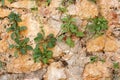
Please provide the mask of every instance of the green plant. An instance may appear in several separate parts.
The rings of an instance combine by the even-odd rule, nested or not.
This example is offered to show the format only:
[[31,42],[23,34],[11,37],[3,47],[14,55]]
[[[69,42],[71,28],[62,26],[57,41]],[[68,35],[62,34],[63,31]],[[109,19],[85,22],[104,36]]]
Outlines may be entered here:
[[97,61],[98,59],[98,57],[96,56],[91,56],[90,58],[90,62],[93,63]]
[[120,67],[119,63],[118,62],[114,62],[113,65],[114,69],[119,69]]
[[5,3],[5,0],[0,0],[2,4],[2,7]]
[[67,5],[72,4],[76,2],[76,0],[62,0],[61,4],[64,6],[69,6]]
[[104,59],[100,59],[100,60],[103,64],[106,60]]
[[35,46],[34,51],[33,58],[35,62],[37,62],[41,61],[45,64],[49,62],[48,61],[51,57],[52,59],[52,55],[54,53],[50,50],[49,49],[54,47],[56,43],[56,39],[53,34],[49,34],[46,38],[43,33],[38,33],[36,38],[34,40],[36,43],[36,48]]
[[0,60],[0,70],[3,66],[3,64]]
[[61,26],[62,32],[60,36],[59,35],[59,40],[64,40],[64,38],[66,38],[65,41],[70,47],[74,47],[74,43],[71,37],[74,36],[79,37],[83,37],[84,36],[83,32],[79,31],[78,28],[75,24],[75,19],[71,17],[73,16],[68,15],[67,16],[61,19],[63,23]]
[[[0,0],[3,6],[5,4],[5,0]],[[7,0],[11,3],[15,1],[13,0]]]
[[11,3],[12,3],[16,0],[7,0]]
[[22,54],[26,54],[27,50],[32,50],[32,48],[29,44],[28,46],[29,38],[27,38],[21,39],[21,37],[20,32],[27,29],[25,26],[19,26],[18,23],[19,22],[23,21],[21,20],[19,15],[15,13],[11,12],[9,16],[8,17],[11,23],[11,27],[7,28],[7,32],[12,32],[11,35],[11,39],[14,40],[15,44],[10,44],[9,48],[11,49],[15,48],[17,50],[14,52],[19,52],[19,50]]
[[88,0],[95,3],[96,3],[96,0]]
[[38,11],[38,7],[32,7],[31,10],[34,11]]
[[93,33],[93,36],[98,36],[103,35],[108,28],[108,24],[107,20],[103,17],[98,17],[90,19],[90,23],[88,24],[86,28],[88,29],[88,33],[89,31],[92,35]]
[[66,7],[62,6],[64,7],[59,7],[57,8],[60,12],[64,13],[68,11],[67,10]]
[[46,0],[46,4],[49,6],[51,2],[51,0]]

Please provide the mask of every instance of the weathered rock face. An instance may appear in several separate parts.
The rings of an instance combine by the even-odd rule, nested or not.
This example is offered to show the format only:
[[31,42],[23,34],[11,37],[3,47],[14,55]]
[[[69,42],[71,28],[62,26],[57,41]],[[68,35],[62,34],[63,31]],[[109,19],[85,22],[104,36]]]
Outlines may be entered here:
[[65,68],[63,68],[61,63],[59,62],[54,62],[53,64],[52,62],[48,68],[47,73],[46,72],[44,80],[53,80],[54,79],[55,80],[66,79]]
[[[3,68],[0,67],[0,80],[9,80],[7,79],[14,80],[114,80],[114,76],[113,72],[114,72],[113,64],[114,62],[118,62],[120,63],[120,29],[120,2],[117,0],[96,0],[96,3],[93,2],[89,0],[72,0],[76,2],[72,3],[68,3],[69,0],[51,0],[50,4],[47,4],[46,0],[15,0],[15,2],[10,3],[9,0],[5,0],[4,7],[0,1],[0,66],[3,65]],[[67,15],[70,15],[76,19],[75,23],[80,31],[84,31],[85,36],[81,38],[75,37],[73,34],[72,38],[76,45],[72,48],[68,46],[65,42],[66,41],[59,41],[57,38],[57,42],[54,48],[49,49],[53,51],[53,54],[52,59],[50,59],[49,64],[44,64],[40,62],[35,63],[33,59],[33,53],[32,51],[28,51],[26,55],[20,55],[22,54],[14,55],[15,49],[9,49],[9,44],[14,44],[14,42],[11,38],[11,32],[6,32],[6,29],[11,26],[9,25],[11,24],[9,20],[8,15],[12,12],[14,12],[20,14],[22,20],[23,21],[18,23],[20,27],[21,26],[26,26],[27,30],[21,32],[22,37],[27,37],[31,40],[28,44],[35,48],[36,43],[35,43],[34,39],[37,35],[37,33],[41,32],[41,26],[45,33],[45,38],[48,34],[53,33],[56,38],[61,34],[61,26],[64,22],[61,21],[62,18]],[[87,33],[86,31],[86,26],[89,22],[89,18],[94,18],[98,16],[99,16],[99,14],[104,17],[108,22],[108,30],[103,34],[105,35],[97,36],[99,37],[89,39],[89,36],[86,37]],[[92,63],[91,64],[91,56],[97,56],[96,62]],[[60,11],[58,8],[64,6],[63,10],[66,9],[65,13]],[[31,8],[36,8],[37,6],[37,10],[31,10]],[[118,73],[117,76],[119,76],[120,72],[118,69]],[[61,3],[65,1],[64,4]]]
[[89,52],[102,51],[104,49],[105,41],[105,36],[100,36],[100,37],[90,40],[87,44],[87,51]]
[[90,63],[85,66],[85,68],[83,74],[83,80],[106,80],[104,79],[112,80],[111,73],[109,69],[108,68],[109,66],[104,63],[100,62],[95,62],[97,63],[92,63],[94,64]]
[[[117,51],[118,47],[116,40],[112,37],[102,36],[99,37],[94,39],[93,39],[89,41],[88,40],[87,47],[87,51],[90,52],[97,52],[101,51],[112,52]],[[110,48],[110,46],[111,46],[111,47]]]
[[81,19],[87,19],[95,17],[98,15],[98,10],[97,5],[87,0],[82,0],[78,2],[77,5],[78,12],[77,12]]
[[35,71],[42,68],[42,63],[34,63],[34,62],[31,56],[30,55],[20,56],[19,54],[19,57],[11,60],[9,60],[9,64],[8,62],[6,68],[7,72],[14,73],[27,73],[33,71]]

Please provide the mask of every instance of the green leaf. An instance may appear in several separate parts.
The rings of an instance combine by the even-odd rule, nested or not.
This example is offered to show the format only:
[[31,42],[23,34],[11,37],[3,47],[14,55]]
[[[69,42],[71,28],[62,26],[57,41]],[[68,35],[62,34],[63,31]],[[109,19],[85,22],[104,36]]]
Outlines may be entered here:
[[41,57],[41,53],[34,53],[33,56],[34,59],[36,59],[40,57]]
[[2,4],[3,7],[5,3],[5,0],[1,0]]
[[17,44],[21,44],[21,40],[20,42],[19,38],[15,38],[14,40]]
[[96,56],[91,56],[90,58],[90,62],[93,63],[97,61],[98,59],[98,57]]
[[45,42],[42,46],[45,53],[47,50],[47,44]]
[[49,34],[49,35],[47,36],[48,40],[47,44],[48,42],[47,47],[49,48],[53,48],[55,46],[56,42],[56,37],[55,39],[53,34]]
[[40,33],[38,33],[36,38],[34,40],[35,42],[39,42],[39,41],[43,40],[43,35]]
[[70,47],[74,47],[74,45],[75,45],[73,41],[69,36],[66,40],[66,44],[70,46]]
[[48,42],[47,46],[50,48],[54,47],[54,43]]
[[19,55],[17,49],[14,53],[14,57],[16,57],[17,59],[18,55]]
[[46,54],[45,54],[48,59],[52,58],[52,56],[53,52],[49,50],[48,50]]
[[69,32],[69,24],[65,24],[67,23],[61,25],[62,30],[62,34],[63,33]]
[[105,59],[101,59],[100,61],[104,63],[105,61]]
[[18,30],[22,31],[27,29],[27,27],[26,26],[22,26],[18,28],[20,29]]
[[15,1],[13,0],[7,0],[11,3],[13,3]]
[[21,45],[25,45],[31,40],[28,38],[24,38],[26,39],[22,40]]
[[47,37],[50,38],[55,36],[53,34],[49,34]]
[[75,0],[62,0],[61,3],[63,6],[70,6],[68,5],[73,4],[77,1]]
[[83,37],[84,35],[84,33],[80,31],[76,33],[76,36],[79,37]]
[[119,69],[120,67],[119,62],[114,62],[113,65],[114,69]]
[[68,17],[65,17],[61,19],[63,22],[68,22],[69,18],[68,20]]
[[17,25],[18,24],[14,23],[10,26],[12,27],[7,28],[7,32],[14,31],[17,29]]
[[58,36],[58,41],[62,41],[65,36],[66,35],[62,35]]
[[10,44],[9,47],[11,49],[13,49],[15,46],[16,45]]
[[88,0],[95,3],[96,3],[96,0]]
[[61,20],[66,23],[70,24],[76,21],[74,18],[73,19],[71,15],[68,15],[63,18]]
[[39,47],[39,45],[36,45],[35,49],[33,50],[35,54],[41,54],[42,53]]
[[47,47],[52,48],[54,47],[56,43],[56,39],[54,38],[50,38],[50,40],[48,42]]
[[11,35],[11,39],[14,40],[15,40],[16,36],[15,32],[14,31]]
[[26,45],[27,50],[33,50],[33,49],[30,45]]
[[42,55],[42,53],[40,49],[40,47],[39,49],[37,45],[36,48],[34,50],[33,58],[35,62],[39,62]]
[[3,64],[0,60],[0,69],[3,68]]
[[43,58],[42,60],[44,64],[48,63],[48,58]]
[[47,5],[50,5],[51,0],[47,0]]
[[21,48],[20,51],[22,54],[26,54],[27,52],[28,51],[24,48]]
[[39,62],[40,60],[41,54],[39,53],[34,53],[33,56],[34,62]]
[[59,7],[57,8],[60,12],[64,13],[67,12],[67,9],[64,7]]
[[38,7],[35,7],[31,8],[31,10],[36,11],[38,11]]
[[11,27],[9,29],[8,27],[6,31],[9,32],[13,30]]
[[14,21],[21,22],[23,20],[21,20],[19,15],[13,12],[12,12],[8,15],[8,19],[9,17],[10,21]]
[[77,33],[78,29],[76,25],[72,24],[70,26],[70,31],[73,33]]

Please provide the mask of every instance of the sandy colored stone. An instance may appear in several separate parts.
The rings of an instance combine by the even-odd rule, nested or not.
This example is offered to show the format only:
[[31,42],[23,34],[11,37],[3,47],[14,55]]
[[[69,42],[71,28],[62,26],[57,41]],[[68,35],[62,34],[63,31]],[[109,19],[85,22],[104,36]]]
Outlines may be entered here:
[[31,55],[19,55],[19,57],[11,59],[7,64],[6,68],[7,72],[14,73],[25,73],[38,70],[38,69],[42,68],[42,63],[41,62],[37,63],[34,63],[33,59]]
[[111,22],[111,21],[115,20],[114,21],[119,20],[114,18],[114,17],[116,13],[117,12],[113,11],[114,10],[110,8],[116,8],[114,7],[118,8],[119,6],[119,1],[117,0],[97,0],[97,3],[100,9],[99,10],[102,16],[104,16],[107,20]]
[[87,46],[87,51],[90,52],[97,52],[102,51],[113,52],[117,51],[118,47],[117,43],[115,39],[116,38],[114,38],[111,36],[106,36],[102,35],[104,36],[100,36],[97,38],[89,40],[86,44]]
[[48,68],[47,72],[44,77],[44,80],[57,80],[66,79],[65,71],[63,70],[65,70],[62,66],[61,62],[53,62],[53,64],[52,62]]
[[107,52],[113,52],[117,51],[118,48],[116,40],[112,37],[111,38],[107,37],[106,40],[105,45],[105,49],[103,49]]
[[53,57],[60,57],[58,56],[62,55],[62,49],[57,45],[52,49],[53,53]]
[[6,52],[8,48],[8,44],[6,40],[2,39],[4,40],[0,40],[0,53],[5,53]]
[[97,5],[87,0],[82,0],[77,3],[78,12],[77,12],[80,18],[82,19],[86,19],[87,17],[87,19],[92,18],[98,15],[98,10]]
[[98,38],[92,39],[88,41],[86,45],[87,45],[87,51],[90,52],[102,51],[104,49],[105,41],[105,36],[99,36]]
[[[18,8],[24,8],[29,9],[36,6],[36,4],[34,0],[19,0],[12,3],[11,3],[7,0],[3,0],[5,1],[4,5],[9,7]],[[1,2],[0,4],[2,5]]]
[[83,74],[83,80],[112,80],[111,74],[110,70],[109,70],[107,65],[106,64],[99,61],[99,62],[92,63],[88,63],[85,67]]
[[5,17],[9,15],[11,11],[8,9],[6,9],[0,8],[0,17]]

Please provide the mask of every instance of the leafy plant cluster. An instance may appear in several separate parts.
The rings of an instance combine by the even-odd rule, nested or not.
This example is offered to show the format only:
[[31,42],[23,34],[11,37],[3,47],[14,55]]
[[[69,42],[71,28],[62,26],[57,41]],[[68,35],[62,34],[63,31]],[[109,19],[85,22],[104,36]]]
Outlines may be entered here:
[[17,24],[23,20],[20,19],[20,15],[19,15],[15,13],[11,12],[9,16],[8,17],[11,23],[11,25],[8,29],[7,27],[7,32],[11,32],[11,39],[16,43],[14,44],[10,44],[9,48],[10,46],[10,50],[11,49],[15,48],[16,52],[15,50],[15,54],[19,52],[23,54],[26,54],[28,50],[32,50],[34,54],[33,53],[33,58],[35,62],[43,61],[41,62],[46,63],[48,63],[48,60],[53,57],[52,56],[53,52],[49,49],[52,48],[54,47],[56,43],[56,39],[53,34],[49,34],[46,38],[45,35],[43,28],[42,31],[41,29],[42,33],[38,33],[36,38],[34,40],[36,43],[36,47],[33,49],[29,44],[28,46],[29,38],[21,38],[21,36],[20,32],[25,30],[28,29],[24,26],[20,26]]
[[102,59],[97,56],[91,56],[90,58],[90,62],[93,63],[99,61],[103,62],[104,64],[105,60],[106,59]]
[[53,34],[49,34],[46,38],[43,33],[38,33],[36,38],[33,40],[36,42],[36,46],[34,50],[33,49],[34,52],[33,57],[35,62],[43,61],[41,62],[46,63],[48,63],[48,61],[51,57],[52,59],[52,56],[53,52],[49,49],[54,47],[56,43],[56,39]]
[[88,29],[88,33],[89,31],[92,35],[93,33],[93,36],[98,36],[103,35],[108,28],[108,24],[107,20],[103,17],[98,17],[90,19],[90,22],[92,22],[88,24],[86,28]]
[[14,44],[10,44],[9,48],[10,46],[10,50],[11,49],[15,48],[16,49],[15,53],[18,53],[20,50],[20,53],[25,54],[26,54],[27,50],[32,50],[32,48],[29,44],[28,46],[29,38],[27,38],[21,39],[21,37],[20,32],[26,30],[27,29],[26,26],[20,26],[19,27],[18,22],[21,22],[22,21],[19,15],[15,13],[11,12],[8,17],[10,22],[11,22],[11,25],[8,29],[7,27],[7,32],[11,32],[11,39],[16,43]]
[[67,16],[61,19],[63,23],[61,26],[62,30],[62,33],[59,37],[60,40],[64,40],[65,38],[66,45],[67,43],[70,47],[74,47],[74,42],[71,37],[74,36],[79,37],[83,37],[84,36],[83,32],[79,31],[78,28],[75,24],[75,19],[71,17],[73,16],[68,15]]

